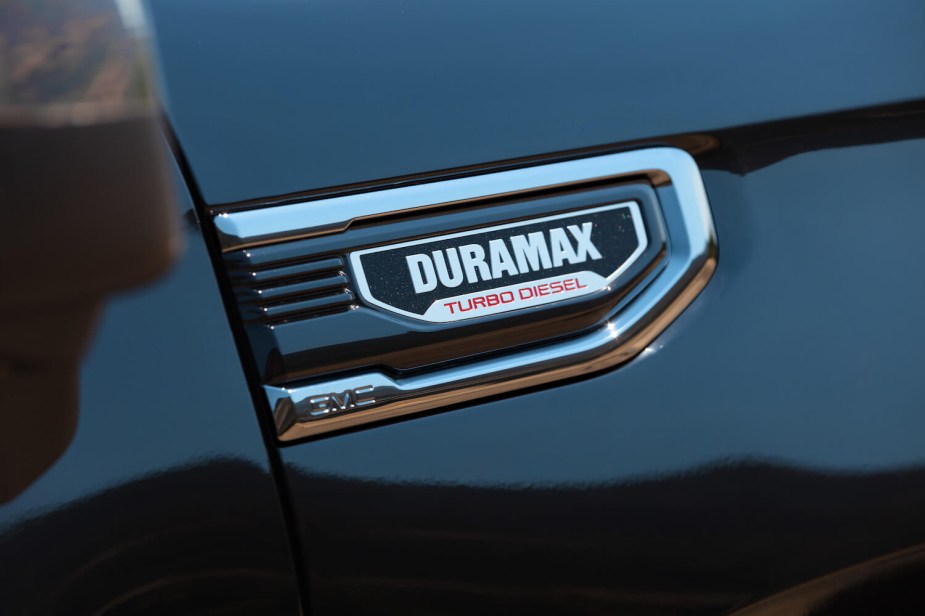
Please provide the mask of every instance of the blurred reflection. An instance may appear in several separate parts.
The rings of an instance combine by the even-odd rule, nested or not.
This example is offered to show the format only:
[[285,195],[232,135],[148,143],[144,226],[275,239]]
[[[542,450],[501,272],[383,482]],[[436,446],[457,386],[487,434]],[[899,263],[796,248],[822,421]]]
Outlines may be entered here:
[[179,249],[176,219],[160,132],[137,29],[127,30],[113,1],[16,0],[0,5],[0,207],[4,232],[0,246],[0,469],[0,503],[17,495],[52,464],[71,441],[77,420],[78,370],[106,298],[112,293],[146,283],[162,274],[172,263]]
[[83,123],[99,121],[104,117],[133,115],[150,107],[149,77],[137,38],[143,34],[140,9],[132,1],[96,0],[76,2],[68,0],[13,0],[0,7],[0,86],[0,115],[13,113],[52,120],[56,118]]

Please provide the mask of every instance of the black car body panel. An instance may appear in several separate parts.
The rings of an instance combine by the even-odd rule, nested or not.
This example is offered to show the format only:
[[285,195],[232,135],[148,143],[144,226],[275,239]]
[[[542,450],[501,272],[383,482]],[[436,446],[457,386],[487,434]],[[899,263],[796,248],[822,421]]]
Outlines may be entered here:
[[925,158],[925,140],[918,140],[801,154],[752,173],[704,172],[723,252],[715,276],[701,296],[641,357],[611,373],[411,421],[282,449],[291,479],[318,611],[374,610],[385,604],[403,613],[466,612],[489,605],[500,611],[542,612],[716,614],[853,564],[925,541],[925,501],[916,487],[922,480],[925,387],[918,377],[925,362],[925,334],[917,323],[925,297],[925,282],[899,265],[921,262],[925,254],[917,237],[925,217],[918,198],[925,186],[918,169]]
[[[80,425],[68,454],[19,498],[0,507],[0,571],[18,571],[17,582],[0,584],[0,611],[14,613],[154,609],[279,613],[351,613],[520,613],[725,614],[824,576],[925,543],[925,341],[924,312],[925,214],[925,4],[918,2],[735,3],[491,2],[347,2],[153,0],[151,7],[167,125],[192,200],[184,204],[186,251],[171,276],[110,306],[83,371]],[[703,293],[640,356],[615,370],[291,445],[276,443],[259,383],[275,374],[308,374],[324,363],[294,352],[283,367],[262,360],[254,325],[236,309],[235,284],[209,218],[215,207],[250,208],[377,186],[398,185],[657,145],[670,145],[690,151],[702,171],[719,239],[718,268]],[[921,558],[898,579],[834,614],[922,607]]]

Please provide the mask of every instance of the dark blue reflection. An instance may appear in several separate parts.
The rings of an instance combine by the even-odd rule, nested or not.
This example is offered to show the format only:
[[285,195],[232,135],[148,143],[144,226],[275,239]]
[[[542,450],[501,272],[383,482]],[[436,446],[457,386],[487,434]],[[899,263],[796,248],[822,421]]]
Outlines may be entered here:
[[925,96],[922,61],[925,56],[925,3],[918,1],[839,0],[762,2],[658,0],[653,2],[538,0],[527,2],[466,1],[454,2],[351,0],[345,2],[276,0],[167,0],[152,3],[172,121],[208,203],[220,203],[577,148],[895,102]]

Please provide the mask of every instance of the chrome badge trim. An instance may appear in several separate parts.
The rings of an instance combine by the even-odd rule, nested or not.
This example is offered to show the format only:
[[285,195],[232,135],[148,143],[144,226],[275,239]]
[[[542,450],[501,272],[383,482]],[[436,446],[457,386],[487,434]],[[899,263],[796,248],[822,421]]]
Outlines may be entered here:
[[685,152],[674,148],[654,148],[427,184],[385,189],[376,192],[258,210],[218,214],[215,220],[227,249],[345,230],[352,221],[416,209],[505,195],[540,187],[643,176],[655,187],[670,241],[670,252],[664,268],[631,301],[611,315],[594,331],[569,339],[426,373],[397,377],[374,371],[344,377],[320,379],[287,386],[264,385],[280,441],[286,442],[503,393],[527,387],[591,373],[618,365],[636,356],[678,316],[704,288],[716,268],[716,235],[706,194],[695,160]]
[[381,189],[363,193],[240,211],[223,211],[218,207],[213,218],[223,252],[297,239],[342,232],[355,222],[388,214],[402,214],[431,209],[462,205],[470,201],[507,197],[520,193],[564,187],[572,184],[606,180],[617,180],[631,176],[646,176],[655,187],[668,183],[668,168],[681,172],[683,156],[693,161],[685,151],[674,148],[645,149],[440,181]]

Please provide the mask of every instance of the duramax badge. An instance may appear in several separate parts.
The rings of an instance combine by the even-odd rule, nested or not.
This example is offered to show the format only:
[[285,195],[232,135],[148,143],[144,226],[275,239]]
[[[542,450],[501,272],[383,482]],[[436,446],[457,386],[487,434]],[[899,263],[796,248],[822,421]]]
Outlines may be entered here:
[[406,179],[377,187],[362,186],[270,206],[228,206],[213,217],[255,367],[281,441],[310,437],[617,366],[634,357],[692,301],[711,277],[716,261],[716,238],[698,167],[687,153],[673,148],[654,148],[475,174]]
[[647,248],[647,238],[638,203],[632,201],[497,226],[352,252],[350,259],[361,298],[373,305],[410,317],[433,322],[449,322],[537,306],[590,294],[604,289],[629,267]]

